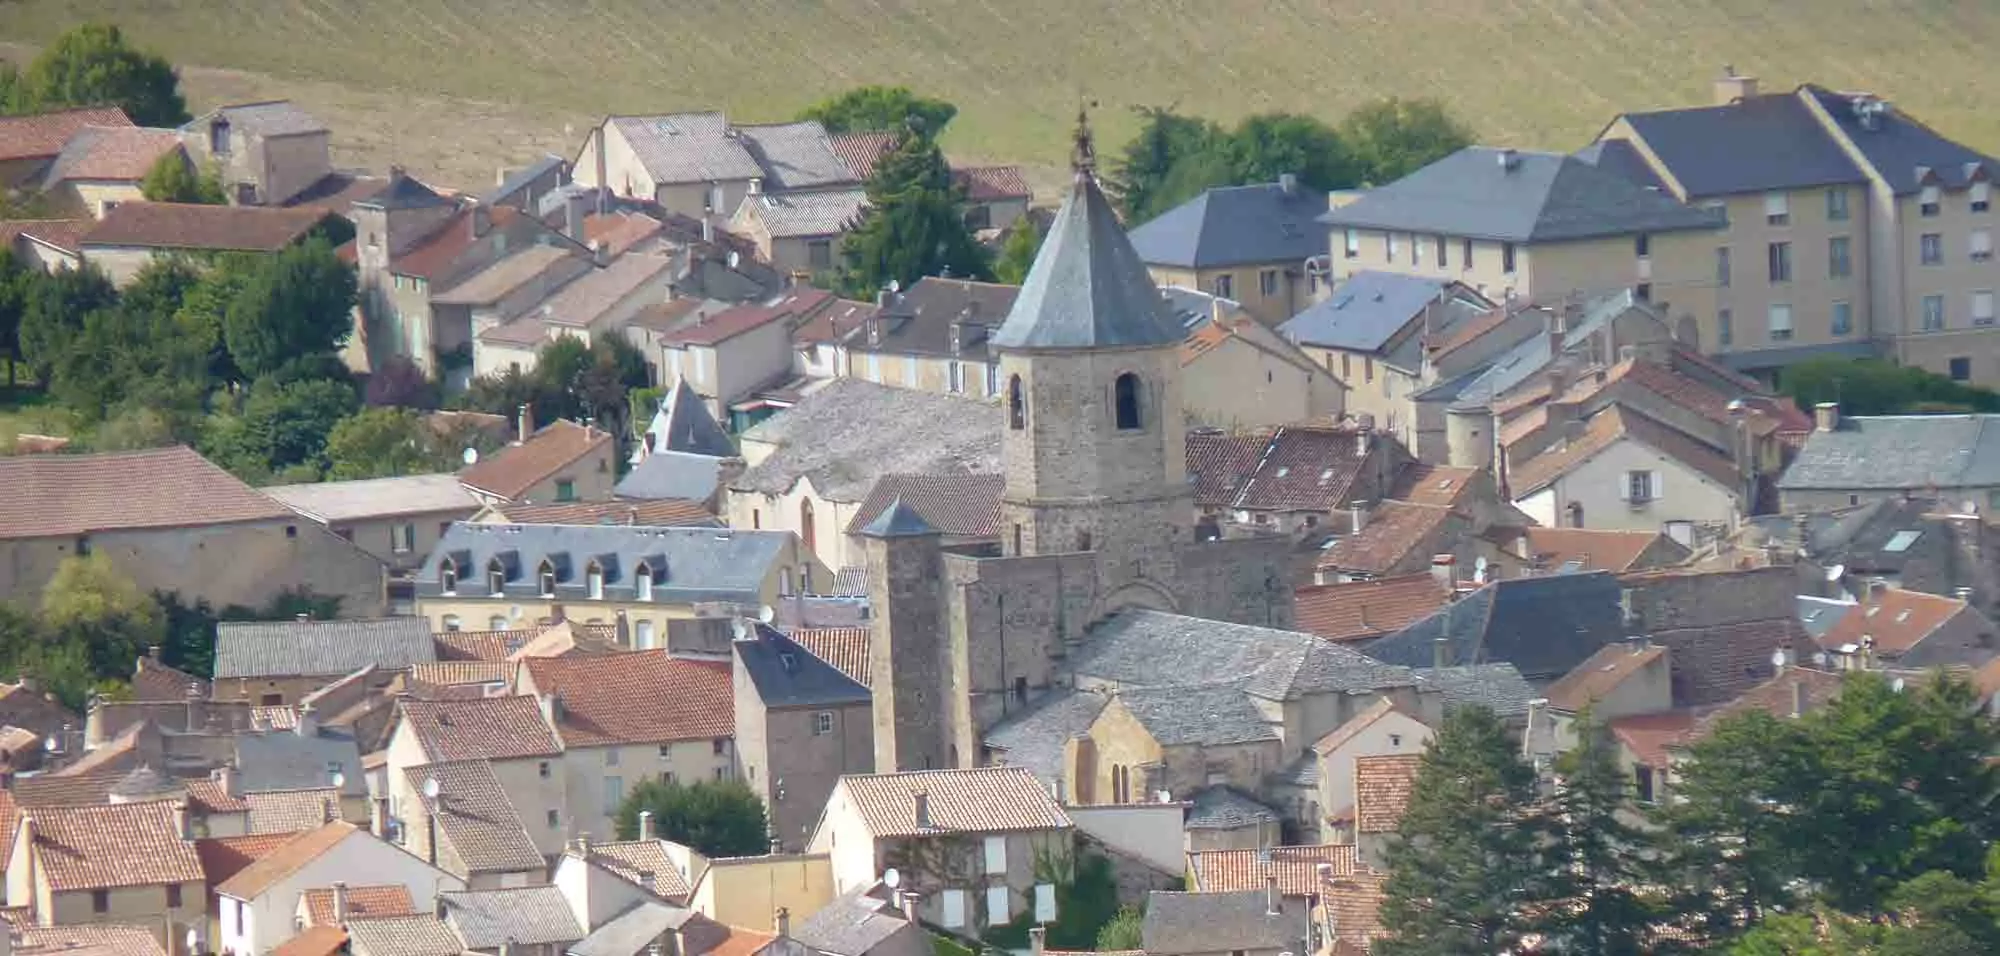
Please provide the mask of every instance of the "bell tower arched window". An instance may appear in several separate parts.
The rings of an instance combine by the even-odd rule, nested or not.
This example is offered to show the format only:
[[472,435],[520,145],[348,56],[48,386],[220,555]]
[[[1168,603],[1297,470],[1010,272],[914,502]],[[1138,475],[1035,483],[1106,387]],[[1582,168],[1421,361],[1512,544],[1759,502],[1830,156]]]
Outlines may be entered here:
[[1143,427],[1140,381],[1136,374],[1128,372],[1119,375],[1114,384],[1115,423],[1118,430],[1136,430]]
[[1009,378],[1007,398],[1010,428],[1014,430],[1024,430],[1027,416],[1022,380],[1018,374]]

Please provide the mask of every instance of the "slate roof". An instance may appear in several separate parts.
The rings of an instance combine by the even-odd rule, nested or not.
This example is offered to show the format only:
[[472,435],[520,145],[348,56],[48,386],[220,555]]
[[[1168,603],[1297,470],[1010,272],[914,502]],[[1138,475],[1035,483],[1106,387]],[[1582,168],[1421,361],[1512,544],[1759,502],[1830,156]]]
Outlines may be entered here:
[[1676,706],[1707,706],[1729,701],[1775,673],[1771,660],[1774,650],[1785,649],[1797,660],[1806,660],[1819,649],[1793,616],[1780,618],[1651,631],[1648,639],[1667,648],[1671,670],[1673,701]]
[[215,675],[218,679],[243,677],[342,676],[369,665],[391,670],[406,668],[414,663],[436,660],[428,624],[422,618],[399,618],[258,622],[225,622],[218,624]]
[[1864,176],[1796,95],[1785,93],[1754,96],[1730,104],[1627,114],[1622,117],[1692,200],[1737,194],[1863,183]]
[[265,487],[262,492],[304,516],[328,524],[374,518],[462,511],[468,516],[479,508],[480,500],[465,490],[456,474],[423,474],[344,481],[333,481]]
[[859,189],[776,193],[767,192],[745,197],[744,208],[752,211],[773,238],[807,238],[831,236],[846,232],[857,224],[868,207],[866,191]]
[[[484,759],[433,763],[409,768],[410,784],[427,813],[434,815],[442,838],[470,873],[544,871],[547,864],[525,830],[518,812],[489,765]],[[440,785],[440,802],[422,796],[424,782],[435,779]]]
[[[842,776],[836,786],[845,791],[872,839],[942,835],[946,833],[988,833],[1071,828],[1073,823],[1045,786],[1023,767],[996,767]],[[915,814],[915,794],[926,793],[931,826],[919,826]]]
[[[560,706],[556,720],[562,743],[569,748],[621,744],[649,744],[731,737],[734,732],[733,690],[729,665],[722,662],[671,657],[665,650],[644,650],[608,654],[526,659],[522,663],[538,694],[560,696]],[[635,707],[633,701],[645,701],[647,706]]]
[[558,420],[540,428],[525,442],[510,445],[462,470],[458,477],[467,487],[504,499],[512,499],[524,494],[538,484],[613,441],[609,432],[564,420]]
[[1342,428],[1283,426],[1267,431],[1232,434],[1210,429],[1196,429],[1186,436],[1186,466],[1197,506],[1234,510],[1331,512],[1351,505],[1351,491],[1368,460],[1355,431]]
[[53,891],[64,891],[203,882],[204,876],[193,842],[182,839],[172,803],[165,801],[69,807],[39,807],[26,810],[23,817],[32,823],[36,864]]
[[1911,116],[1886,103],[1874,129],[1865,128],[1856,112],[1856,101],[1862,94],[1843,93],[1808,84],[1797,95],[1813,97],[1822,105],[1852,145],[1899,196],[1915,193],[1928,183],[1951,189],[1962,189],[1969,185],[1976,170],[1982,173],[1987,182],[2000,172],[2000,161],[1944,137]]
[[218,251],[276,252],[298,241],[329,216],[325,210],[310,207],[284,208],[144,202],[123,202],[111,209],[79,241],[83,247],[132,247]]
[[351,836],[363,832],[353,825],[342,821],[332,821],[298,835],[260,858],[214,889],[218,894],[246,901],[254,900],[270,888],[328,852]]
[[1289,191],[1279,182],[1249,185],[1214,187],[1131,230],[1131,241],[1141,260],[1151,265],[1201,269],[1246,264],[1281,263],[1286,269],[1299,269],[1306,258],[1328,254],[1330,233],[1315,221],[1329,209],[1327,192],[1295,183]]
[[734,135],[721,111],[647,116],[619,116],[607,120],[623,135],[641,163],[658,184],[702,183],[757,178],[766,175],[740,136]]
[[753,604],[761,600],[763,582],[791,544],[790,532],[613,525],[491,525],[454,523],[414,578],[419,595],[440,595],[442,565],[448,558],[458,568],[455,595],[490,598],[488,570],[496,563],[506,571],[504,595],[538,596],[540,568],[546,561],[555,571],[555,595],[564,600],[587,599],[589,566],[594,561],[602,568],[604,601],[638,601],[636,578],[642,562],[653,577],[652,601],[661,604],[724,601]]
[[1194,851],[1188,853],[1188,873],[1195,891],[1213,893],[1265,890],[1268,876],[1278,877],[1280,893],[1287,896],[1306,896],[1320,893],[1321,880],[1316,868],[1322,864],[1331,866],[1335,877],[1352,876],[1359,865],[1354,844],[1273,846],[1263,850],[1241,849]]
[[1738,485],[1737,466],[1721,452],[1620,403],[1603,409],[1589,418],[1580,435],[1565,442],[1559,442],[1511,468],[1510,492],[1518,500],[1546,487],[1623,440],[1633,440],[1734,493]]
[[869,651],[872,632],[870,627],[826,627],[822,628],[799,628],[790,635],[803,649],[825,661],[864,687],[868,686],[871,678],[870,671]]
[[1798,620],[1808,635],[1818,640],[1834,627],[1857,602],[1850,600],[1824,598],[1808,595],[1800,595],[1797,599]]
[[[872,321],[861,324],[864,331],[844,340],[849,352],[954,357],[973,364],[989,361],[989,333],[1003,321],[1018,298],[1020,287],[955,278],[923,277],[892,297],[876,311]],[[952,327],[964,318],[957,350],[952,347]]]
[[574,502],[542,505],[508,504],[494,510],[506,523],[528,525],[625,525],[647,527],[674,526],[718,527],[721,523],[702,500],[663,499],[634,501]]
[[1260,889],[1225,893],[1186,893],[1154,891],[1148,895],[1142,926],[1143,950],[1151,956],[1243,951],[1274,951],[1295,949],[1310,930],[1311,917],[1302,901],[1280,898],[1279,915],[1269,915],[1265,890]]
[[1649,644],[1608,644],[1549,687],[1546,697],[1551,707],[1564,711],[1579,712],[1612,692],[1625,681],[1666,656],[1668,651],[1664,646]]
[[1356,832],[1364,834],[1392,833],[1396,831],[1410,800],[1422,760],[1422,754],[1394,754],[1390,755],[1363,755],[1354,758]]
[[896,500],[913,510],[925,525],[943,535],[978,538],[997,538],[1004,478],[996,474],[976,475],[883,475],[857,509],[847,528],[847,534],[859,534]]
[[766,706],[772,708],[837,706],[866,703],[871,700],[869,689],[776,630],[759,622],[748,638],[734,641],[732,647],[736,660]]
[[1185,332],[1166,307],[1144,264],[1133,247],[1093,176],[1079,173],[1051,225],[1011,312],[992,338],[993,347],[1019,350],[1179,347]]
[[1422,686],[1434,689],[1439,693],[1447,709],[1475,705],[1487,708],[1503,719],[1526,717],[1530,702],[1540,695],[1512,663],[1499,662],[1431,668],[1417,668],[1412,671]]
[[688,523],[694,521],[696,509],[708,515],[706,502],[715,494],[721,483],[723,458],[708,455],[673,451],[656,451],[632,466],[614,488],[614,496],[627,501],[673,503],[685,506],[680,515],[668,523]]
[[1278,734],[1251,701],[1241,684],[1210,684],[1212,685],[1122,689],[1114,697],[1162,747],[1185,746],[1218,746],[1278,740]]
[[[552,326],[579,328],[594,327],[622,304],[629,301],[650,283],[673,270],[677,264],[669,256],[648,252],[618,254],[602,267],[594,267],[568,282],[533,307],[534,316]],[[663,284],[650,291],[648,298],[662,294]]]
[[352,951],[375,956],[386,954],[393,956],[461,956],[465,948],[457,935],[431,912],[409,916],[382,916],[351,919],[346,927]]
[[1629,141],[1619,138],[1598,140],[1575,151],[1572,155],[1583,161],[1618,174],[1643,187],[1665,190],[1667,186],[1659,177],[1642,154]]
[[1453,513],[1451,508],[1385,499],[1372,508],[1360,531],[1338,537],[1318,557],[1317,568],[1380,575],[1393,573],[1416,552],[1431,553],[1443,545],[1438,536]]
[[[788,493],[800,478],[810,479],[823,499],[862,502],[881,476],[889,474],[999,474],[1002,410],[997,402],[880,385],[851,377],[840,377],[807,394],[798,403],[744,432],[743,440],[777,446],[767,457],[747,469],[733,484],[734,488],[771,494]],[[824,441],[827,434],[841,434],[841,442]]]
[[[1686,207],[1667,194],[1652,192],[1622,177],[1567,155],[1471,146],[1439,160],[1396,181],[1369,191],[1351,203],[1328,210],[1319,220],[1332,226],[1436,234],[1525,243],[1557,242],[1636,233],[1656,233],[1688,229],[1719,229],[1726,224],[1721,211]],[[1511,169],[1502,165],[1507,155],[1516,163]]]
[[909,925],[895,903],[881,898],[879,894],[895,892],[877,884],[859,887],[837,897],[826,906],[802,920],[794,920],[792,935],[793,939],[820,952],[853,956],[868,953],[891,936]]
[[289,510],[182,445],[145,451],[79,455],[35,455],[0,457],[0,485],[12,493],[0,496],[0,539],[75,536],[97,531],[184,527],[282,519],[293,516]]
[[205,129],[210,121],[219,116],[227,120],[232,127],[260,136],[271,137],[327,132],[326,126],[289,100],[271,100],[221,106],[180,127],[185,130]]
[[487,698],[445,701],[403,700],[401,715],[418,740],[426,757],[434,762],[490,760],[545,756],[561,753],[562,745],[545,721],[537,699],[526,696],[507,696]]
[[439,894],[447,922],[459,935],[468,949],[496,949],[504,944],[535,946],[576,942],[586,935],[562,890],[552,884],[509,888],[443,892]]
[[1190,807],[1184,819],[1184,829],[1234,829],[1253,825],[1276,823],[1280,817],[1277,813],[1253,797],[1226,785],[1210,785],[1195,793],[1189,801]]
[[662,400],[646,430],[649,454],[668,452],[687,453],[716,458],[732,457],[737,453],[736,443],[716,420],[700,397],[684,379],[679,379]]
[[[1412,323],[1423,320],[1426,309],[1434,303],[1443,304],[1431,315],[1433,344],[1442,340],[1444,331],[1492,310],[1494,304],[1450,280],[1364,269],[1347,277],[1323,300],[1309,306],[1277,327],[1280,333],[1298,344],[1384,355]],[[1403,365],[1418,364],[1405,359]]]
[[1372,658],[1305,633],[1207,620],[1148,610],[1127,610],[1095,625],[1070,662],[1076,676],[1126,687],[1165,687],[1242,680],[1250,693],[1267,699],[1284,700],[1311,693],[1361,691],[1412,685],[1416,678],[1404,667],[1386,666]]
[[433,303],[482,306],[494,304],[552,271],[558,265],[582,259],[586,254],[583,250],[568,245],[534,244],[507,254],[432,297]]
[[56,156],[73,135],[84,128],[96,126],[133,126],[129,118],[119,107],[91,107],[0,118],[0,162]]
[[1108,703],[1109,697],[1103,694],[1058,687],[995,724],[985,734],[984,742],[995,754],[997,763],[1026,768],[1052,790],[1064,776],[1064,749],[1068,740],[1087,731]]
[[2000,415],[1843,416],[1835,430],[1811,432],[1778,482],[1779,490],[1914,489],[1952,489],[2000,486]]
[[836,152],[825,127],[817,120],[803,120],[788,123],[737,127],[737,132],[753,158],[763,170],[763,188],[768,191],[814,189],[855,182],[859,180],[842,156]]
[[238,793],[251,794],[267,791],[332,787],[332,773],[344,774],[343,792],[350,795],[366,795],[367,787],[362,772],[360,750],[355,740],[340,729],[320,728],[311,734],[294,731],[236,734],[234,738]]
[[91,126],[78,130],[65,144],[42,178],[44,190],[67,181],[120,181],[135,182],[144,178],[161,156],[180,147],[180,138],[174,131],[127,126]]
[[1434,659],[1436,637],[1445,637],[1452,664],[1508,662],[1529,680],[1553,679],[1566,673],[1605,645],[1626,636],[1618,580],[1611,574],[1599,572],[1514,578],[1490,583],[1406,628],[1368,646],[1367,654],[1381,661],[1415,667],[1429,667]]

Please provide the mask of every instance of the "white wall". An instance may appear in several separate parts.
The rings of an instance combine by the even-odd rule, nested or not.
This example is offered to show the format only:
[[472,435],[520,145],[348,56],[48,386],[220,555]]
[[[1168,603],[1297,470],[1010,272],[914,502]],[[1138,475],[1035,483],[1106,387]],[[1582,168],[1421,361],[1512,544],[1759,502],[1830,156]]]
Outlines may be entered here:
[[1354,799],[1354,761],[1355,757],[1418,753],[1424,750],[1432,736],[1430,728],[1414,718],[1399,711],[1391,711],[1345,742],[1336,751],[1320,757],[1320,810],[1322,815],[1351,806]]
[[844,784],[839,784],[830,797],[826,810],[810,842],[809,853],[829,855],[836,895],[873,882],[876,878],[875,842],[867,829]]
[[223,949],[233,954],[262,954],[295,935],[293,923],[303,891],[328,886],[337,880],[351,885],[406,885],[418,913],[428,911],[434,904],[436,891],[463,889],[463,884],[454,876],[437,869],[405,851],[359,829],[288,876],[273,884],[244,908],[242,926],[233,925],[231,898],[223,897]]
[[[1516,506],[1546,526],[1568,526],[1571,502],[1583,504],[1583,527],[1593,529],[1663,531],[1671,521],[1714,522],[1732,526],[1739,512],[1735,493],[1718,481],[1636,441],[1626,438],[1578,465],[1543,490],[1516,501]],[[1642,504],[1626,501],[1627,475],[1635,470],[1654,472],[1654,500]]]
[[1078,829],[1114,849],[1126,853],[1168,873],[1180,873],[1186,867],[1184,823],[1186,804],[1176,803],[1137,805],[1069,806],[1064,808]]

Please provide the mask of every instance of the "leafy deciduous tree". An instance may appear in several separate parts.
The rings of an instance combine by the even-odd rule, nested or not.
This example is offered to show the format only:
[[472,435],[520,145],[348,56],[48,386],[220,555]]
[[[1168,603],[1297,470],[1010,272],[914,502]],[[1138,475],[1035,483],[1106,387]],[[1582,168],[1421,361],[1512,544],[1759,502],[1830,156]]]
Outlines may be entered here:
[[1362,105],[1346,115],[1338,130],[1351,156],[1359,183],[1378,185],[1391,182],[1472,143],[1471,131],[1451,115],[1440,101],[1425,98],[1409,99],[1391,97]]
[[161,156],[148,171],[141,183],[141,193],[147,201],[198,204],[221,205],[227,202],[219,177],[212,171],[197,171],[184,153],[176,148]]
[[224,340],[236,365],[253,377],[263,375],[298,357],[334,352],[352,330],[351,310],[356,297],[356,278],[353,268],[339,260],[326,240],[316,237],[282,251],[263,262],[226,306],[222,324]]
[[104,105],[120,106],[136,125],[174,128],[190,118],[178,86],[178,75],[163,58],[130,47],[116,25],[91,23],[73,28],[44,49],[17,81],[16,106],[21,111]]
[[458,464],[459,449],[439,445],[439,436],[425,425],[419,414],[411,409],[388,407],[368,407],[335,423],[327,437],[328,480],[347,480],[452,471]]
[[80,650],[90,670],[101,676],[127,673],[135,660],[147,647],[161,643],[165,636],[165,618],[156,602],[100,554],[64,558],[44,588],[40,615],[54,642]]
[[742,856],[763,853],[768,848],[767,823],[763,803],[744,781],[697,781],[691,784],[648,780],[635,785],[619,807],[616,823],[620,839],[637,839],[639,811],[651,810],[656,835],[688,845],[708,856]]
[[993,270],[996,281],[1017,286],[1024,281],[1040,248],[1045,233],[1039,222],[1032,216],[1022,216],[1009,232]]
[[958,112],[955,106],[942,100],[920,96],[905,87],[876,85],[856,88],[813,105],[800,113],[800,119],[820,121],[830,133],[865,131],[901,131],[913,125],[933,136],[939,134]]

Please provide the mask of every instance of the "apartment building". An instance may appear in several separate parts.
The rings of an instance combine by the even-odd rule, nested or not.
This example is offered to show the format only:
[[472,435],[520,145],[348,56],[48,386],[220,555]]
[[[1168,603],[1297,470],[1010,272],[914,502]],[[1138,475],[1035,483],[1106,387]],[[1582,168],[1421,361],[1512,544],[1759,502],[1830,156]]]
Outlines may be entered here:
[[1727,217],[1709,252],[1716,287],[1712,311],[1697,314],[1701,347],[1741,370],[1767,375],[1785,364],[1818,356],[1855,357],[1879,354],[1964,381],[2000,381],[1994,294],[2000,275],[1993,259],[1991,180],[1997,160],[1947,138],[1870,93],[1836,92],[1810,83],[1786,93],[1761,94],[1756,78],[1730,72],[1717,81],[1715,105],[1619,115],[1582,154],[1640,184]]

